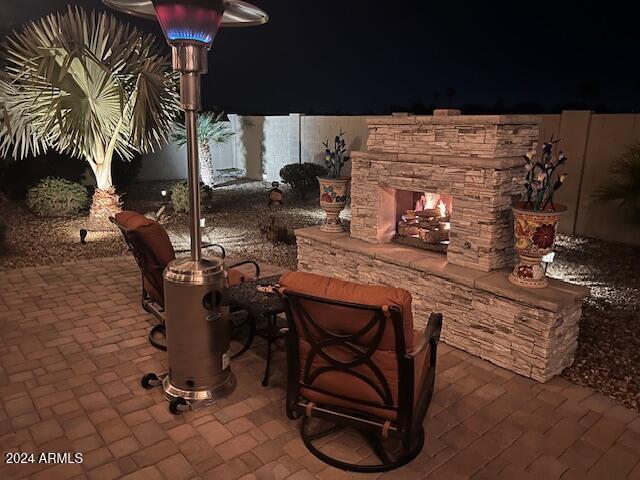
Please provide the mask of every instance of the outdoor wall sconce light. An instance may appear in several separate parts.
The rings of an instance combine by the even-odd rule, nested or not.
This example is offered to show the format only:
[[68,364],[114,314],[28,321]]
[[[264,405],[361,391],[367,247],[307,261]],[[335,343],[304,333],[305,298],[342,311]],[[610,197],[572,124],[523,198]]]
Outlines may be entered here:
[[197,129],[197,113],[200,108],[201,75],[208,72],[207,54],[220,27],[236,27],[266,24],[268,16],[259,8],[240,0],[102,0],[106,5],[128,14],[158,21],[171,48],[173,69],[180,73],[180,103],[185,112],[187,147],[191,249],[190,258],[181,258],[169,263],[164,272],[165,310],[169,374],[160,379],[152,373],[143,376],[142,387],[149,388],[161,380],[165,396],[170,402],[169,409],[174,414],[183,409],[207,405],[228,394],[235,388],[235,379],[231,372],[229,361],[230,326],[226,276],[223,259],[216,257],[202,257],[201,228],[205,225],[200,219],[200,198]]

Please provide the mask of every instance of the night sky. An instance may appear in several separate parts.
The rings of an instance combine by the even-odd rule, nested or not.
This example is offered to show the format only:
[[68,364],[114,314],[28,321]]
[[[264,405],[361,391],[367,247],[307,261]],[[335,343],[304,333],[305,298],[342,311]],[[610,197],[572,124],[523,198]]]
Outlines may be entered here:
[[[640,40],[637,10],[612,1],[558,7],[559,2],[520,1],[507,3],[491,2],[414,1],[394,2],[355,0],[253,0],[270,14],[270,23],[260,27],[221,30],[210,55],[210,73],[203,81],[203,102],[206,109],[215,106],[229,112],[248,114],[273,114],[294,112],[324,114],[369,114],[396,111],[429,112],[434,106],[462,108],[465,113],[521,112],[526,113],[556,112],[564,108],[588,108],[603,112],[640,112]],[[40,15],[65,8],[68,3],[103,9],[99,0],[0,0],[0,27],[4,32]],[[162,38],[160,29],[153,22],[136,20],[121,14],[121,19],[131,21]]]

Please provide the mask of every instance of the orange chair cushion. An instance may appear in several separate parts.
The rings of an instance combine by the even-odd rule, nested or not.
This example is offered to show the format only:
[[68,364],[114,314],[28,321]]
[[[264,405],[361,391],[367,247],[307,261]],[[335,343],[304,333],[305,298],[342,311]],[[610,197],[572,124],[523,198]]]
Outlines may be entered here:
[[164,297],[162,272],[168,263],[175,259],[175,252],[165,229],[157,222],[146,217],[138,212],[130,211],[123,211],[115,215],[116,222],[127,230],[131,231],[138,240],[142,249],[138,254],[142,256],[146,267],[142,273],[144,288],[152,299],[161,306],[164,306]]
[[[392,287],[364,285],[310,273],[296,271],[287,273],[281,277],[279,283],[281,287],[295,292],[330,300],[353,303],[368,306],[378,307],[383,306],[398,306],[402,312],[404,328],[405,344],[409,346],[413,345],[413,319],[411,305],[412,297],[406,290]],[[338,334],[349,334],[357,331],[367,324],[372,315],[364,310],[362,314],[353,310],[349,311],[350,322],[346,323],[339,316],[345,308],[322,305],[322,312],[318,312],[323,319],[323,326]],[[395,336],[392,328],[387,328],[379,345],[381,350],[395,351]]]
[[[404,290],[392,287],[363,285],[303,272],[291,272],[283,276],[279,283],[286,290],[325,299],[373,307],[396,306],[400,308],[403,318],[403,333],[407,350],[412,349],[414,336],[410,294]],[[396,420],[396,411],[383,408],[384,402],[376,389],[356,376],[332,369],[315,377],[309,386],[315,389],[301,387],[300,394],[309,401],[329,405],[336,405],[370,413],[384,419]],[[315,322],[335,335],[348,335],[356,333],[371,321],[373,313],[369,311],[302,300],[300,304]],[[371,359],[380,370],[391,392],[393,408],[398,406],[398,357],[396,353],[395,332],[388,321],[377,350],[373,353]],[[300,354],[300,379],[303,384],[305,367],[311,347],[309,334],[317,340],[322,336],[316,330],[303,328],[304,319],[299,317],[299,313],[294,306],[292,312],[297,331]],[[356,356],[344,348],[334,346],[323,349],[330,356],[346,363]],[[360,365],[351,369],[366,378],[378,388],[382,388],[382,383],[368,366]],[[315,355],[309,372],[313,372],[330,365],[321,355]],[[375,334],[375,329],[357,339],[365,347]],[[421,376],[422,360],[416,363],[415,373],[418,380]],[[365,405],[347,399],[355,399],[368,402],[374,405]],[[416,332],[416,339],[421,336]]]
[[[368,401],[374,403],[380,403],[379,396],[373,391],[369,385],[353,376],[336,371],[332,371],[318,376],[314,387],[343,396]],[[302,387],[300,393],[302,397],[311,402],[327,405],[334,405],[357,411],[363,411],[383,419],[393,421],[397,420],[397,411],[363,404],[347,400],[337,396]],[[430,355],[430,346],[414,359],[414,392],[413,405],[417,404],[424,380],[423,372],[427,366],[427,362]],[[384,359],[376,358],[374,354],[374,361],[381,369],[394,395],[394,406],[397,406],[398,375],[394,370],[390,370],[384,366]],[[415,332],[416,336],[420,335],[419,331]],[[306,359],[306,355],[300,354]]]
[[228,282],[228,286],[231,287],[238,285],[245,282],[255,280],[255,275],[249,274],[243,271],[239,268],[231,268],[227,270],[228,276],[227,275]]

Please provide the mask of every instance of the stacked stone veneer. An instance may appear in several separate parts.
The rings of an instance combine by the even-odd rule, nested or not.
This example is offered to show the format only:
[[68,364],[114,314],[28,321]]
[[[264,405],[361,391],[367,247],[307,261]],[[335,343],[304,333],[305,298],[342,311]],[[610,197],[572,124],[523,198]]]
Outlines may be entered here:
[[354,282],[403,288],[411,293],[413,300],[414,329],[419,330],[424,328],[431,312],[443,313],[442,341],[519,374],[541,381],[550,379],[572,363],[577,343],[578,322],[581,315],[581,299],[586,293],[585,289],[553,281],[551,287],[534,293],[511,285],[506,279],[506,272],[501,270],[490,273],[474,272],[466,268],[447,264],[443,257],[429,252],[417,252],[412,248],[397,244],[373,245],[351,238],[346,234],[327,234],[313,228],[297,231],[298,257],[298,269],[305,271],[335,277]]
[[[451,263],[485,271],[511,265],[514,258],[512,224],[510,206],[514,198],[522,194],[523,168],[522,155],[535,146],[538,136],[538,117],[524,116],[426,116],[382,117],[369,120],[368,152],[353,152],[351,201],[352,209],[351,236],[370,242],[383,243],[389,240],[392,227],[389,223],[395,223],[395,206],[391,205],[394,189],[451,194],[453,199],[450,240],[447,256]],[[383,215],[388,208],[387,218]]]
[[[546,289],[530,290],[511,285],[506,278],[514,257],[512,221],[510,203],[522,193],[523,168],[521,156],[534,147],[538,137],[538,118],[529,116],[464,116],[445,111],[443,115],[377,117],[368,121],[369,130],[368,151],[352,153],[351,234],[329,234],[312,227],[297,231],[298,269],[368,284],[380,284],[404,288],[413,295],[414,327],[423,329],[431,312],[441,312],[444,316],[442,339],[447,343],[520,374],[541,381],[548,380],[572,363],[576,347],[582,300],[589,290],[553,280]],[[389,242],[395,230],[396,213],[395,194],[397,189],[451,194],[453,198],[451,220],[451,242],[446,256]]]

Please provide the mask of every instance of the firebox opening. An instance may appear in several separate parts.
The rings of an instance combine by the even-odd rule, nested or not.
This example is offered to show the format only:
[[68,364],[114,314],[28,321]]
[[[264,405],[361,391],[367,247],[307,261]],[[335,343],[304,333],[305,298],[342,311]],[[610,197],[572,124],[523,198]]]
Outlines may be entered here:
[[393,241],[418,248],[437,252],[446,253],[449,244],[450,220],[452,209],[452,197],[448,194],[440,194],[428,192],[420,192],[396,190],[396,232]]

